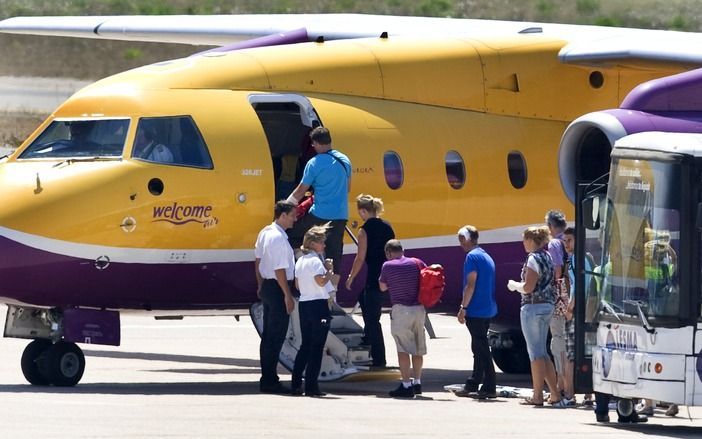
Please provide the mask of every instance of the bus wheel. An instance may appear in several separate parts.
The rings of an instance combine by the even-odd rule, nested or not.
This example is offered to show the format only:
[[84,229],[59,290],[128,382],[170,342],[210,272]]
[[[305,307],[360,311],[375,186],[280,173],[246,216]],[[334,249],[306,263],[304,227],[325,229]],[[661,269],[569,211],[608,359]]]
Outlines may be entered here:
[[635,412],[633,400],[629,399],[618,399],[616,412],[617,411],[619,422],[632,422],[633,418],[637,416],[637,413]]

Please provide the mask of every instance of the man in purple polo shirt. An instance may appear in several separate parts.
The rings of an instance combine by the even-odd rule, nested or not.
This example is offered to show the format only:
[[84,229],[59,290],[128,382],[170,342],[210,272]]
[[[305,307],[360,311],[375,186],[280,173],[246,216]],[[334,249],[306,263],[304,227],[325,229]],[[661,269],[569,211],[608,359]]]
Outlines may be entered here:
[[397,389],[389,392],[390,397],[407,398],[413,398],[417,394],[421,394],[421,377],[423,361],[423,357],[426,353],[426,343],[424,329],[424,324],[426,313],[424,308],[418,301],[420,269],[426,266],[423,262],[417,259],[405,257],[400,241],[393,239],[386,242],[385,251],[387,261],[383,264],[379,281],[380,291],[389,291],[392,305],[391,316],[391,333],[396,343],[402,382]]

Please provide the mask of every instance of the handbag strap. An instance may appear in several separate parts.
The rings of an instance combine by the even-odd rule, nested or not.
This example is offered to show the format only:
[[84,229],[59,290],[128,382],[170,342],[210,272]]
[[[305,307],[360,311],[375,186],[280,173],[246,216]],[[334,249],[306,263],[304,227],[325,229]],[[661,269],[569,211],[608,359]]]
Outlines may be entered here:
[[333,157],[342,167],[348,179],[349,173],[349,172],[346,167],[346,166],[341,160],[339,157],[332,153],[332,150],[330,150],[325,153]]

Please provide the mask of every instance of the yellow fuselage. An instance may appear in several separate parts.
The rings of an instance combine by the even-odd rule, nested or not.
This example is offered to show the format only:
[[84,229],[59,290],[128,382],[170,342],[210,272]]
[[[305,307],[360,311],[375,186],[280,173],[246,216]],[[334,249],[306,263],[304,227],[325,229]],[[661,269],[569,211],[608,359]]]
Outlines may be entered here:
[[[469,222],[480,229],[482,242],[495,251],[499,281],[516,276],[522,255],[520,231],[525,225],[542,222],[544,213],[553,207],[572,212],[559,181],[557,147],[566,125],[581,114],[615,106],[639,82],[678,71],[671,67],[652,69],[617,68],[597,69],[560,64],[557,55],[564,42],[532,34],[512,38],[492,40],[437,39],[433,40],[381,39],[302,44],[193,57],[140,68],[107,78],[83,89],[58,108],[12,157],[0,166],[0,182],[4,199],[0,212],[0,234],[6,247],[15,241],[10,232],[21,235],[25,248],[39,248],[52,255],[46,262],[17,259],[7,253],[0,257],[0,279],[11,274],[27,276],[34,269],[76,270],[70,281],[33,283],[31,277],[9,282],[0,294],[9,300],[46,306],[95,306],[113,308],[225,308],[249,303],[256,298],[253,290],[252,249],[258,230],[271,221],[274,192],[273,168],[266,135],[250,101],[251,94],[291,93],[307,97],[326,127],[331,130],[335,147],[349,156],[354,167],[351,194],[370,193],[385,200],[386,216],[410,251],[445,265],[450,276],[449,290],[455,300],[460,292],[462,257],[455,238],[456,229]],[[16,158],[53,119],[128,117],[131,122],[121,161],[62,163],[58,160]],[[138,118],[191,115],[206,142],[214,169],[162,165],[131,159]],[[179,206],[208,206],[216,222],[178,225],[154,221],[155,210]],[[387,187],[382,159],[387,151],[395,151],[403,163],[403,185],[397,189]],[[457,190],[448,183],[445,159],[448,151],[457,151],[465,162],[465,184]],[[522,154],[527,166],[527,184],[518,190],[509,180],[507,161],[510,151]],[[96,271],[87,255],[108,256],[115,266]],[[154,177],[163,181],[163,193],[154,196],[146,187]],[[351,204],[349,224],[356,227],[361,220]],[[604,80],[601,86],[590,79],[597,70]],[[55,255],[64,247],[73,249],[63,259]],[[146,258],[130,263],[131,250]],[[152,281],[150,269],[167,270]],[[150,260],[144,252],[164,253]],[[125,218],[133,219],[135,227],[125,227]],[[108,272],[119,273],[116,286]],[[188,281],[178,277],[187,271]]]

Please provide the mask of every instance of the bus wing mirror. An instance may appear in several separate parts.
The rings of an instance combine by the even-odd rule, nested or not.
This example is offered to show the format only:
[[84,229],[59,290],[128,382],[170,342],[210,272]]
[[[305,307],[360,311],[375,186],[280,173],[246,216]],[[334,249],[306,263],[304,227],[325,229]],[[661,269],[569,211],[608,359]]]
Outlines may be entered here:
[[602,198],[599,196],[591,196],[586,198],[582,202],[582,206],[583,224],[586,229],[591,230],[598,230],[600,227],[600,207]]

